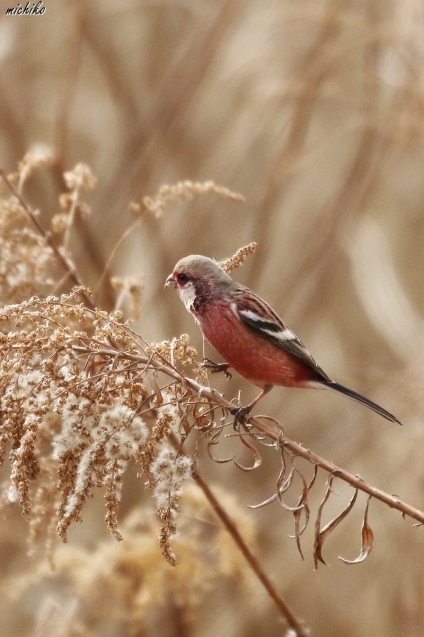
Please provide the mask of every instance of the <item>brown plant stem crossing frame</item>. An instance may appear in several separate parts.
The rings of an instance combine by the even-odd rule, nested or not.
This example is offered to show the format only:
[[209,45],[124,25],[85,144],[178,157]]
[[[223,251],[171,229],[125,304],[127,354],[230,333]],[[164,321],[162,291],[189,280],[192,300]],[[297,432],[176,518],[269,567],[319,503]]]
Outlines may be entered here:
[[[331,479],[336,476],[351,486],[357,491],[361,491],[368,495],[399,511],[404,516],[410,517],[420,525],[424,523],[424,512],[393,496],[367,483],[358,475],[353,475],[289,438],[279,429],[275,429],[267,425],[258,417],[249,417],[249,433],[254,429],[256,433],[262,434],[274,442],[276,446],[290,450],[295,456],[299,456],[327,472]],[[233,521],[196,469],[193,469],[192,476],[205,495],[220,520],[242,553],[244,557],[290,627],[298,637],[307,637],[308,629],[295,615],[262,568],[260,564],[248,547]],[[201,385],[194,379],[184,376],[172,365],[166,362],[161,362],[152,357],[137,355],[111,348],[97,348],[76,345],[72,348],[80,354],[97,355],[97,356],[123,358],[149,367],[170,377],[187,388],[200,398],[205,398],[216,407],[220,407],[229,412],[233,409],[234,405],[217,392]],[[170,440],[176,449],[181,450],[183,442],[173,432]]]
[[[76,269],[71,260],[66,257],[54,240],[51,232],[45,230],[39,221],[36,213],[33,208],[29,205],[12,184],[4,170],[0,168],[0,176],[11,192],[18,200],[20,204],[37,230],[44,239],[53,252],[58,261],[62,266],[65,272],[65,276],[60,283],[63,283],[67,278],[74,285],[84,288]],[[93,301],[83,290],[82,294],[86,303],[90,309],[94,309]]]
[[258,560],[249,549],[234,522],[214,495],[208,485],[198,473],[195,469],[191,475],[205,495],[217,515],[240,550],[242,554],[265,589],[290,627],[295,631],[297,637],[308,637],[309,630],[302,621],[298,619],[262,568]]
[[[399,511],[403,515],[411,518],[424,526],[424,512],[410,505],[394,495],[389,494],[367,483],[358,475],[354,475],[348,472],[289,438],[280,430],[276,430],[266,425],[257,417],[250,416],[249,423],[258,432],[264,434],[275,442],[322,469],[370,496]],[[132,354],[111,349],[98,349],[82,346],[74,346],[74,350],[81,353],[111,357],[120,357],[154,367],[156,371],[164,373],[173,378],[202,397],[206,398],[212,403],[230,412],[234,408],[233,404],[216,391],[203,386],[196,381],[179,373],[177,369],[170,365],[166,365],[146,356]]]

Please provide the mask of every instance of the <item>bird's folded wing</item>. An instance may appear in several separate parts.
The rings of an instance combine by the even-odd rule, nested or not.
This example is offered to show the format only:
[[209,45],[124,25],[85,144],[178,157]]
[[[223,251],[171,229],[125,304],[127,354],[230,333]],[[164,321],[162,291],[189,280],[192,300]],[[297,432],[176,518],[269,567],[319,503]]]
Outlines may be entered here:
[[328,375],[319,367],[309,352],[297,336],[288,328],[285,325],[275,312],[263,301],[251,293],[247,294],[243,290],[243,294],[239,296],[235,302],[231,304],[231,308],[245,326],[259,336],[269,341],[289,354],[299,359],[316,372],[324,381],[329,379]]

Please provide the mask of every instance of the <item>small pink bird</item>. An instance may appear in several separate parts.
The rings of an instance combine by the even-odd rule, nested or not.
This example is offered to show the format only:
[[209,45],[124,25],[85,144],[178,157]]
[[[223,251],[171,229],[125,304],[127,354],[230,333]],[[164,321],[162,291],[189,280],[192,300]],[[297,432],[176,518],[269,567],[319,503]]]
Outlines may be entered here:
[[235,424],[249,414],[258,401],[276,385],[289,387],[326,388],[342,394],[365,405],[390,421],[401,424],[397,418],[372,401],[334,381],[320,368],[300,340],[283,322],[267,303],[249,289],[237,283],[212,259],[198,255],[191,255],[180,260],[176,265],[172,274],[167,278],[166,285],[174,283],[186,308],[195,318],[206,338],[226,362],[222,364],[209,364],[213,371],[226,371],[229,366],[263,391],[250,404],[235,411]]

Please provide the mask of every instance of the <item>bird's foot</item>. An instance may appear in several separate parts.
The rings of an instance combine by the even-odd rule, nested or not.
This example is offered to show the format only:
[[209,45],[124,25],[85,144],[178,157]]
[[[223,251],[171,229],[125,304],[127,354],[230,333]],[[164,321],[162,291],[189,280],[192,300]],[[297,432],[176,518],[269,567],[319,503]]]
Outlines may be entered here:
[[201,364],[201,368],[206,369],[211,373],[216,373],[223,372],[228,380],[232,378],[232,374],[227,369],[231,366],[227,363],[217,363],[207,358],[204,358]]
[[230,410],[230,413],[235,416],[233,426],[236,431],[238,430],[238,425],[240,424],[245,428],[247,422],[246,418],[250,413],[253,406],[249,405],[245,407],[235,407]]
[[247,421],[246,418],[250,413],[255,405],[271,390],[273,386],[269,384],[266,384],[260,394],[251,402],[251,403],[244,407],[235,407],[230,410],[230,413],[235,416],[234,425],[234,429],[237,430],[238,423],[242,424],[245,429],[249,429],[246,426]]

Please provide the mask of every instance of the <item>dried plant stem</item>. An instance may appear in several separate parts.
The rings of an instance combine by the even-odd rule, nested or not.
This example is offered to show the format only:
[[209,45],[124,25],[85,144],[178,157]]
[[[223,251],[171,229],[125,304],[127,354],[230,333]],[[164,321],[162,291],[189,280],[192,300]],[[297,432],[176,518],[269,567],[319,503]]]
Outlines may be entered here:
[[[403,516],[407,516],[415,520],[420,524],[424,524],[424,512],[412,506],[398,498],[397,496],[391,495],[367,483],[358,475],[354,475],[344,470],[333,463],[318,455],[296,442],[285,436],[282,431],[278,431],[266,425],[257,418],[250,417],[249,422],[255,429],[272,439],[282,447],[283,446],[291,451],[296,455],[302,457],[317,466],[341,479],[353,487],[382,502],[392,508],[396,509],[401,512]],[[222,397],[212,393],[210,398],[224,407],[233,408],[231,404]],[[203,396],[209,397],[207,391],[202,391]]]
[[[83,287],[75,267],[65,256],[61,251],[59,247],[55,242],[51,234],[45,230],[38,220],[37,216],[32,208],[23,198],[14,187],[8,178],[4,170],[0,168],[0,176],[14,196],[15,196],[28,215],[37,230],[44,239],[55,255],[58,260],[64,268],[67,277],[73,285],[79,286]],[[89,296],[82,291],[81,293],[84,297],[84,299],[90,308],[95,308]]]
[[94,298],[97,299],[98,294],[102,284],[107,274],[110,273],[110,266],[114,259],[117,253],[124,242],[128,237],[132,235],[135,230],[141,223],[143,219],[142,217],[138,217],[127,229],[122,235],[116,244],[111,253],[104,267],[96,288],[94,291]]
[[295,632],[297,637],[308,637],[309,631],[307,628],[294,614],[286,602],[278,592],[273,584],[262,568],[259,562],[247,546],[237,527],[232,519],[216,498],[208,485],[198,473],[196,470],[192,474],[194,479],[205,495],[217,515],[229,533],[258,578],[274,602],[287,623]]
[[273,429],[265,425],[255,417],[251,417],[248,422],[262,433],[275,440],[280,446],[288,449],[298,456],[302,457],[312,463],[329,473],[341,479],[353,487],[382,502],[392,508],[396,509],[401,512],[403,516],[407,516],[415,520],[421,524],[424,524],[424,512],[412,506],[396,497],[385,492],[367,483],[358,475],[354,475],[340,468],[332,462],[325,459],[306,448],[300,444],[288,438],[281,432],[277,432]]
[[367,483],[358,475],[351,474],[329,461],[306,449],[300,444],[288,439],[284,436],[281,436],[280,440],[282,444],[298,455],[306,459],[339,478],[352,486],[374,498],[379,500],[390,507],[396,509],[402,513],[402,516],[407,516],[416,520],[420,524],[424,524],[424,512],[416,508],[401,500],[396,496],[391,495]]
[[78,13],[77,12],[68,44],[67,59],[65,63],[63,86],[61,92],[55,126],[55,140],[56,152],[55,173],[61,186],[64,184],[63,176],[69,131],[69,118],[76,88],[79,68],[81,63],[82,31]]
[[[365,482],[360,476],[352,474],[340,468],[332,462],[327,460],[287,437],[282,430],[275,429],[263,423],[259,417],[249,417],[249,423],[256,431],[266,435],[270,439],[274,441],[280,448],[285,447],[298,456],[302,457],[313,464],[338,477],[355,488],[401,512],[403,516],[407,516],[424,525],[424,512],[401,500],[396,496],[391,495]],[[145,356],[135,355],[110,349],[95,349],[90,347],[74,346],[74,350],[83,353],[102,355],[108,357],[121,357],[154,367],[158,371],[166,374],[216,405],[230,411],[235,406],[217,392],[201,385],[193,379],[181,375],[178,370],[167,364],[161,363]]]

